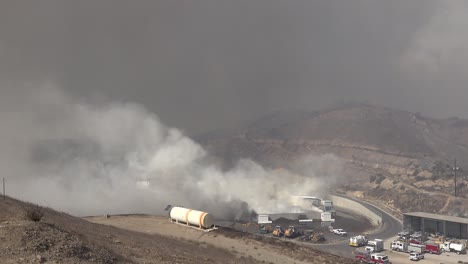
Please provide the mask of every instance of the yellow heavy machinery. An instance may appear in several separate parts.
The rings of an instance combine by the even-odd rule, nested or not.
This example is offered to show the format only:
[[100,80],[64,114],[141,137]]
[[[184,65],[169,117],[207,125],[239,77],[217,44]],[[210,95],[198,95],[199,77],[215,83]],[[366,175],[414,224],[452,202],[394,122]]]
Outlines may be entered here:
[[272,236],[279,237],[280,237],[284,235],[284,232],[281,226],[276,226],[272,233],[274,235]]
[[305,235],[303,239],[304,241],[308,241],[316,243],[319,242],[324,242],[326,240],[323,234],[324,233],[319,233],[315,234],[313,230],[309,230],[305,232]]
[[284,232],[285,237],[290,238],[294,238],[299,236],[302,234],[299,231],[298,232],[294,226],[289,226],[287,230],[286,228],[285,234]]

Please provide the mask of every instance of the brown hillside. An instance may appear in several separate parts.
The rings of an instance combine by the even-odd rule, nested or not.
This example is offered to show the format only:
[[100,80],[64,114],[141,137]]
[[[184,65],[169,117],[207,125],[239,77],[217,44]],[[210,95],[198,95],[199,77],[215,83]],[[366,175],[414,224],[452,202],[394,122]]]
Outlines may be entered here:
[[[165,217],[135,215],[123,216],[100,216],[83,219],[74,217],[67,214],[15,200],[7,197],[7,199],[0,199],[0,263],[134,263],[230,263],[234,264],[279,263],[351,263],[351,260],[319,251],[309,247],[272,239],[259,240],[259,238],[243,232],[238,232],[226,227],[208,233],[168,222]],[[34,215],[38,221],[33,221]],[[36,216],[30,212],[38,213]]]
[[[95,224],[88,221],[49,209],[7,198],[6,200],[0,199],[0,258],[3,263],[258,263],[253,260],[236,258],[231,252],[205,245],[202,251],[197,243],[167,237],[155,234],[150,235],[103,225]],[[26,212],[34,209],[40,210],[44,215],[40,221],[34,222],[26,216]]]
[[[455,199],[447,200],[454,194],[452,167],[453,159],[457,158],[459,167],[466,170],[459,170],[458,192],[459,196],[466,198],[467,192],[466,171],[468,171],[468,120],[456,118],[444,119],[436,119],[424,117],[419,114],[365,104],[348,104],[318,112],[290,111],[273,113],[252,123],[234,136],[217,137],[212,139],[203,136],[198,140],[216,156],[223,158],[229,167],[240,158],[251,158],[266,166],[286,168],[296,160],[308,154],[319,154],[332,153],[345,160],[347,177],[343,183],[355,183],[343,186],[342,191],[358,191],[372,199],[385,199],[377,193],[385,193],[387,189],[391,193],[404,193],[410,196],[420,192],[441,193],[444,199],[434,200],[433,206],[412,206],[394,199],[388,199],[397,209],[436,212],[441,211],[445,213],[468,216],[468,209],[450,204]],[[393,185],[381,186],[383,179],[387,179]],[[377,176],[382,177],[378,183],[374,180]],[[457,201],[463,205],[465,201]],[[447,201],[451,206],[445,206]]]

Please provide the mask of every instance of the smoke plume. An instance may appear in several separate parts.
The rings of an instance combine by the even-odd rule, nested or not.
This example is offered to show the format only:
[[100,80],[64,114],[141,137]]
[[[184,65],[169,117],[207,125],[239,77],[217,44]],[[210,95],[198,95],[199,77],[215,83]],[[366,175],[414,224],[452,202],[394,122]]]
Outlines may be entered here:
[[341,161],[331,155],[306,157],[295,164],[296,171],[266,169],[250,160],[241,160],[232,168],[226,171],[220,168],[203,148],[178,130],[164,126],[156,116],[135,103],[109,102],[95,104],[77,101],[52,85],[43,87],[11,89],[10,98],[1,99],[1,117],[3,128],[0,135],[1,152],[0,160],[2,168],[6,168],[7,195],[48,206],[77,215],[90,215],[110,213],[160,213],[167,204],[184,206],[209,211],[219,218],[231,219],[243,217],[251,211],[261,212],[283,212],[288,210],[290,196],[295,195],[321,195],[340,173]]

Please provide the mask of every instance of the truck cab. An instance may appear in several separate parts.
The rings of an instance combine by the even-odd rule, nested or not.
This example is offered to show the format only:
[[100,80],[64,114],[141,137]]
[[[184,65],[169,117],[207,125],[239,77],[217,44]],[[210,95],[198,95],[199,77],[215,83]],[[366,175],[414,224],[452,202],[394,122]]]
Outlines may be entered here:
[[455,252],[458,254],[466,254],[466,249],[465,244],[460,243],[448,242],[448,241],[441,244],[440,245],[440,249],[443,251],[451,252],[449,251]]

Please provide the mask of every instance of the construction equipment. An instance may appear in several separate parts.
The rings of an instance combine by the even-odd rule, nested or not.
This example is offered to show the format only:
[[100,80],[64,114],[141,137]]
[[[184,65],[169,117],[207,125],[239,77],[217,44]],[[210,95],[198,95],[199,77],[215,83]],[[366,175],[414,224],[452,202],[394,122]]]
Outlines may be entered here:
[[298,232],[294,226],[289,226],[284,233],[285,237],[290,238],[294,238],[299,236],[302,234],[299,231]]
[[261,225],[260,224],[259,229],[260,234],[267,234],[271,231],[271,227],[269,226]]
[[281,226],[276,226],[272,233],[272,235],[276,237],[280,237],[284,235],[284,232]]
[[326,240],[323,234],[324,233],[317,233],[319,234],[314,234],[312,238],[311,237],[311,241],[316,242],[324,242]]
[[312,231],[306,231],[304,238],[304,241],[319,242],[324,242],[326,240],[324,235],[322,234],[324,233],[320,233],[314,234],[314,232]]
[[434,242],[436,244],[443,244],[445,241],[445,236],[441,235],[439,235],[435,237]]

